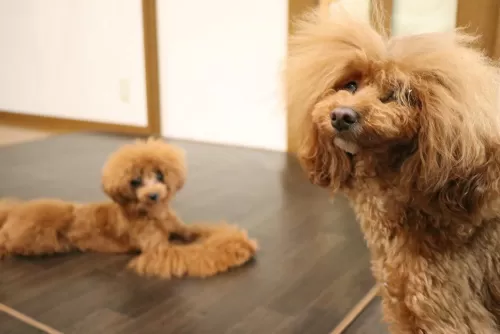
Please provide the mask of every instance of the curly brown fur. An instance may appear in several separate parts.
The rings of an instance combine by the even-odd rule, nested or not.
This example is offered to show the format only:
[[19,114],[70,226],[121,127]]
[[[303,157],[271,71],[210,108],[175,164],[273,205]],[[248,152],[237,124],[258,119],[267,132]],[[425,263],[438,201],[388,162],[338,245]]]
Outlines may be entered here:
[[[287,104],[299,138],[298,158],[312,183],[346,195],[355,209],[372,255],[372,270],[381,287],[385,318],[389,322],[392,333],[419,333],[436,334],[465,333],[484,334],[500,333],[500,127],[498,101],[498,71],[489,60],[472,46],[475,38],[459,31],[447,33],[432,33],[388,39],[367,24],[354,20],[339,7],[330,12],[317,8],[299,21],[296,33],[291,37],[286,69]],[[342,118],[346,113],[354,118]]]
[[130,262],[129,267],[144,276],[156,276],[165,278],[189,276],[196,277],[209,277],[228,270],[234,267],[242,265],[252,258],[258,248],[256,241],[249,239],[247,233],[236,226],[223,223],[206,225],[198,224],[189,226],[198,236],[195,242],[188,246],[165,245],[151,249],[136,257]]
[[[0,257],[8,255],[36,255],[68,252],[73,250],[112,253],[123,253],[138,252],[142,253],[131,260],[128,267],[143,275],[153,275],[165,278],[187,276],[208,277],[243,264],[252,258],[258,248],[256,242],[248,238],[245,232],[232,225],[223,224],[213,225],[184,225],[169,205],[175,193],[183,187],[186,177],[186,168],[183,151],[160,140],[149,139],[124,146],[110,156],[102,171],[102,186],[105,192],[113,201],[100,203],[80,204],[54,199],[39,199],[25,202],[10,198],[0,200]],[[173,236],[181,239],[184,245],[170,243]]]
[[84,204],[72,203],[54,199],[41,199],[24,202],[8,199],[0,201],[0,251],[4,254],[35,255],[66,252],[73,250],[118,253],[140,251],[167,242],[171,233],[179,234],[188,239],[195,237],[169,207],[169,202],[177,191],[181,189],[185,181],[186,173],[184,154],[180,149],[159,140],[150,139],[124,146],[110,156],[102,171],[102,185],[104,190],[114,201],[108,202]]

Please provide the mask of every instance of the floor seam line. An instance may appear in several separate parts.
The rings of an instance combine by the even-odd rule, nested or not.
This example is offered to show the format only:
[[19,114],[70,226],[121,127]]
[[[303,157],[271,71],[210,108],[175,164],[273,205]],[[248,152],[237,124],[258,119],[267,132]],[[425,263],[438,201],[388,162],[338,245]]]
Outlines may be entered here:
[[376,297],[379,292],[379,287],[376,283],[369,291],[347,314],[341,321],[333,330],[330,334],[342,334],[366,308],[370,303]]
[[37,320],[27,315],[8,306],[0,302],[0,312],[3,312],[15,318],[24,323],[43,331],[49,334],[63,334],[63,333]]

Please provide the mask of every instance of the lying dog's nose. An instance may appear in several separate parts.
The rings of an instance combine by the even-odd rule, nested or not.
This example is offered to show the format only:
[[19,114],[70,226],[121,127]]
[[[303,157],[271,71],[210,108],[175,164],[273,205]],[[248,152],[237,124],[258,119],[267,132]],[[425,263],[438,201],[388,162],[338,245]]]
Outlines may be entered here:
[[342,131],[349,130],[350,127],[358,121],[358,115],[353,109],[346,107],[339,107],[334,109],[331,113],[331,122],[333,127],[338,131]]
[[149,199],[153,201],[157,201],[158,199],[158,194],[156,193],[150,193],[152,194],[148,194]]

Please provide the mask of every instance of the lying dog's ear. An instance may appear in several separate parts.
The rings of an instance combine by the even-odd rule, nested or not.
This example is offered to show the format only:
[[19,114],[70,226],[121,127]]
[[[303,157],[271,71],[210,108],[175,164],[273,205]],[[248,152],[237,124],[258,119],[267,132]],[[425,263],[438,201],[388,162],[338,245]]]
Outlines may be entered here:
[[114,202],[120,205],[124,205],[128,203],[130,199],[126,196],[125,196],[121,187],[115,186],[114,186],[108,182],[101,182],[101,187],[104,193]]
[[185,183],[186,177],[183,170],[177,170],[176,172],[172,172],[167,174],[166,179],[167,185],[168,183],[169,190],[175,193],[179,191],[183,188]]
[[115,174],[110,172],[106,169],[101,178],[101,188],[106,195],[113,201],[118,204],[123,206],[129,203],[135,199],[135,193],[132,191],[130,183],[126,175],[121,174],[117,170]]
[[322,138],[313,124],[308,124],[309,131],[304,134],[298,150],[298,158],[301,165],[306,172],[311,183],[323,187],[328,188],[334,191],[338,190],[345,182],[349,177],[351,170],[351,163],[350,159],[345,152],[334,146],[331,138]]
[[176,192],[181,190],[185,184],[187,176],[187,168],[186,153],[184,149],[175,145],[165,143],[160,141],[157,141],[152,143],[155,147],[155,158],[158,168],[163,172],[170,191]]

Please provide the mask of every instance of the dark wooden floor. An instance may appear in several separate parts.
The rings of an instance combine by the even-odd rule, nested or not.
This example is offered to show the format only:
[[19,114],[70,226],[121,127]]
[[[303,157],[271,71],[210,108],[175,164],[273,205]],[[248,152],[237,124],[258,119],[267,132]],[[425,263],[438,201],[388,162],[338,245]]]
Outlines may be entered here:
[[387,334],[388,330],[387,326],[382,322],[381,301],[379,297],[376,297],[365,309],[346,330],[343,334]]
[[21,321],[16,318],[11,316],[6,313],[0,311],[0,329],[2,334],[41,334],[45,333],[45,332],[32,326]]
[[[328,333],[374,284],[369,268],[369,256],[354,216],[346,201],[340,197],[330,201],[327,192],[308,184],[294,159],[280,153],[187,142],[174,142],[187,149],[189,164],[189,176],[186,186],[175,200],[174,206],[186,222],[223,219],[240,224],[259,240],[261,250],[254,262],[233,272],[205,280],[188,279],[168,281],[140,278],[123,268],[129,257],[92,254],[74,254],[38,259],[16,259],[0,262],[0,302],[65,333],[179,333]],[[26,199],[51,196],[76,201],[94,201],[104,199],[99,183],[101,166],[110,152],[132,139],[123,137],[87,134],[73,134],[53,137],[42,141],[0,148],[0,196],[17,196]],[[0,333],[6,333],[14,325],[0,317]]]

